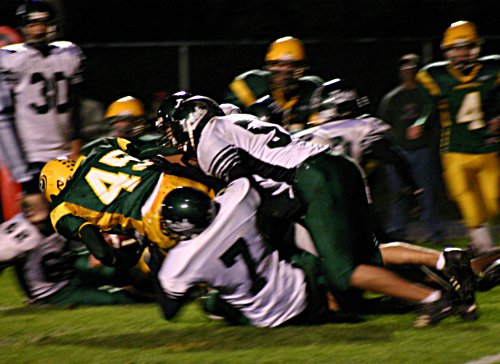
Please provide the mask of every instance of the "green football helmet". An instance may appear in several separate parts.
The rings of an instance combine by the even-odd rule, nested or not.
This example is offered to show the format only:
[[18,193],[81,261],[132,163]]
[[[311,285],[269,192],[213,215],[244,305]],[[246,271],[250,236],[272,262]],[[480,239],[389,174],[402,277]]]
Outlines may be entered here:
[[216,214],[216,210],[215,205],[207,194],[194,188],[188,187],[178,187],[166,195],[162,204],[162,228],[169,233],[179,237],[182,240],[191,238],[205,230],[210,224]]

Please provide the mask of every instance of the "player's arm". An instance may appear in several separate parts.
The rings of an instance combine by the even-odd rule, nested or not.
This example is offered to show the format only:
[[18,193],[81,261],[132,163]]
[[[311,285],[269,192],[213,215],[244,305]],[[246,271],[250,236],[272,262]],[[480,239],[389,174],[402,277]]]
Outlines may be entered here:
[[77,63],[77,66],[74,73],[71,77],[69,86],[68,95],[69,110],[71,110],[71,123],[73,132],[71,136],[71,154],[69,157],[76,160],[79,156],[82,145],[81,136],[82,125],[81,110],[81,102],[83,94],[82,88],[83,80],[83,76],[86,64],[84,55],[79,47],[73,44],[71,50]]
[[23,191],[29,193],[38,193],[38,180],[37,175],[38,171],[30,169],[22,149],[22,144],[15,129],[15,120],[14,116],[15,106],[15,100],[12,88],[14,84],[14,78],[8,70],[2,69],[0,64],[0,158],[7,166],[16,182],[21,183]]
[[408,127],[407,130],[406,136],[408,140],[414,140],[419,138],[423,135],[425,126],[430,123],[435,115],[437,115],[438,109],[438,102],[437,98],[440,94],[440,89],[430,76],[428,72],[423,70],[417,74],[416,79],[419,83],[418,87],[423,103],[423,109],[421,115],[412,126]]
[[90,224],[85,224],[80,228],[79,233],[81,240],[87,247],[91,254],[105,265],[110,266],[118,266],[131,267],[136,265],[140,258],[143,248],[135,245],[139,243],[129,245],[125,247],[118,249],[111,247],[106,241],[98,227]]

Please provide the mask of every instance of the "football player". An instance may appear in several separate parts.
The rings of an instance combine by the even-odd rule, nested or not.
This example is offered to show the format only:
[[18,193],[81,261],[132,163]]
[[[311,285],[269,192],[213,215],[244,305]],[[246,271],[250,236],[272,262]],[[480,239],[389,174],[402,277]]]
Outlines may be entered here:
[[201,96],[194,96],[179,103],[169,122],[162,124],[163,130],[173,145],[197,162],[201,170],[211,176],[230,182],[241,177],[247,177],[261,194],[263,201],[260,208],[267,211],[268,215],[286,220],[291,218],[303,224],[312,236],[314,245],[323,261],[328,290],[335,293],[354,288],[382,293],[410,301],[427,303],[425,310],[430,323],[439,321],[441,310],[451,306],[446,297],[424,290],[382,267],[382,258],[372,231],[368,204],[363,177],[358,166],[345,156],[332,154],[327,147],[292,138],[282,127],[260,121],[257,117],[248,114],[224,115],[216,102],[209,98]]
[[82,81],[82,66],[83,54],[78,46],[68,41],[51,41],[55,34],[55,13],[49,4],[40,0],[30,0],[19,6],[16,13],[19,24],[25,39],[24,43],[12,44],[0,49],[0,88],[7,91],[0,99],[0,147],[13,176],[22,186],[23,191],[27,193],[38,193],[38,174],[43,165],[50,160],[62,155],[68,155],[76,159],[80,148],[80,127],[78,107],[77,89]]
[[[145,159],[152,155],[158,154],[158,147],[161,136],[155,130],[151,130],[152,124],[147,119],[142,102],[136,98],[131,96],[125,96],[111,103],[108,107],[104,115],[106,126],[110,128],[111,137],[118,138],[123,138],[132,142],[141,152],[140,158]],[[93,148],[98,146],[102,143],[107,144],[106,137],[92,141],[82,147],[82,154],[87,155]],[[162,150],[162,154],[167,155],[169,154],[167,150]]]
[[[58,306],[127,304],[137,302],[139,297],[127,289],[116,288],[130,285],[133,281],[125,270],[107,267],[92,268],[88,267],[88,253],[55,232],[50,223],[48,202],[37,203],[22,203],[23,211],[4,223],[0,224],[0,262],[3,268],[13,265],[21,287],[26,294],[30,303],[54,305]],[[99,288],[105,286],[114,286],[112,290]]]
[[[172,234],[176,234],[182,242],[171,249],[159,273],[159,280],[163,289],[162,306],[165,319],[172,319],[184,303],[198,294],[200,284],[218,290],[217,300],[208,300],[205,305],[207,312],[220,314],[232,323],[266,327],[333,322],[347,318],[334,313],[349,309],[338,306],[333,296],[328,294],[323,275],[325,264],[310,254],[304,253],[293,257],[293,264],[280,259],[276,250],[270,250],[257,228],[256,213],[261,198],[245,177],[231,182],[213,201],[203,192],[190,188],[180,188],[172,191],[164,199],[162,209],[165,226]],[[417,318],[416,325],[421,326],[437,322],[436,317],[429,319],[424,312]],[[428,295],[441,294],[429,288],[423,288]],[[441,319],[453,314],[454,310],[439,314]]]
[[[396,198],[408,200],[414,208],[419,206],[417,198],[421,190],[416,184],[407,160],[403,153],[394,143],[390,135],[390,126],[379,119],[372,116],[367,113],[369,102],[368,98],[359,96],[355,88],[343,79],[335,79],[325,83],[314,92],[312,99],[313,116],[309,124],[309,128],[293,135],[293,137],[315,143],[328,145],[334,152],[344,153],[360,164],[365,173],[373,201],[374,210],[377,214],[377,219],[381,225],[383,221],[382,215],[384,202],[386,198],[382,180],[385,176],[384,169],[386,165],[393,166],[404,183]],[[383,242],[382,235],[381,231],[378,236]]]
[[51,206],[51,221],[56,230],[68,239],[83,240],[93,255],[107,265],[114,265],[121,257],[115,257],[110,249],[103,242],[103,238],[94,236],[102,231],[114,234],[147,237],[148,241],[167,249],[173,243],[166,234],[160,223],[159,205],[163,197],[172,189],[182,186],[192,186],[208,192],[209,188],[198,182],[186,178],[160,172],[151,161],[138,159],[127,153],[138,153],[130,142],[122,138],[114,139],[108,138],[107,143],[95,148],[85,157],[81,157],[76,161],[68,159],[55,159],[48,162],[43,168],[40,175],[40,189]]
[[279,39],[271,43],[265,56],[264,70],[250,70],[236,77],[229,86],[225,101],[240,107],[244,111],[257,100],[269,94],[275,106],[275,110],[282,125],[291,132],[303,129],[310,116],[310,98],[313,92],[323,82],[318,76],[305,76],[307,68],[304,46],[299,39],[288,36]]
[[425,124],[434,122],[433,113],[439,114],[441,129],[441,159],[443,166],[444,179],[451,198],[456,201],[470,235],[472,249],[478,254],[488,251],[496,245],[489,229],[489,224],[496,222],[499,216],[500,182],[499,138],[500,128],[500,89],[499,85],[500,63],[500,56],[487,56],[479,58],[481,43],[475,24],[467,21],[454,22],[445,32],[440,46],[447,61],[433,63],[426,66],[416,76],[426,103],[426,109],[423,114],[408,131],[409,138],[415,139],[421,136]]

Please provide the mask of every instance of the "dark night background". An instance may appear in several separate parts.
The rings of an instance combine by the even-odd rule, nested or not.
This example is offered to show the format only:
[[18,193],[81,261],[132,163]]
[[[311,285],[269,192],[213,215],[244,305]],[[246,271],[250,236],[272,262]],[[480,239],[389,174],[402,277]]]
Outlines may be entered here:
[[[348,78],[356,84],[361,91],[369,95],[376,104],[382,95],[398,83],[396,65],[399,55],[410,52],[424,54],[427,61],[440,59],[439,42],[443,32],[452,22],[463,19],[476,22],[485,41],[482,54],[497,53],[500,45],[500,1],[488,0],[383,0],[281,1],[265,0],[245,1],[213,0],[121,0],[60,0],[53,2],[62,14],[64,38],[81,45],[88,59],[87,80],[87,93],[106,104],[126,94],[131,94],[148,102],[154,92],[161,90],[170,92],[178,90],[178,54],[180,45],[189,45],[189,86],[192,92],[205,94],[220,100],[228,83],[237,75],[247,70],[260,67],[268,44],[279,37],[292,35],[304,41],[312,74],[317,74],[326,80],[336,77]],[[14,14],[18,1],[1,0],[0,24],[15,25]]]

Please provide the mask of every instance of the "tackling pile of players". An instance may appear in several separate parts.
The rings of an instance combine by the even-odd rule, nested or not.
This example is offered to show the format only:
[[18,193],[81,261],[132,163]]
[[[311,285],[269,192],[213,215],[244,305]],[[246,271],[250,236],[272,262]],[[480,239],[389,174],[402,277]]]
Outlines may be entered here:
[[[150,130],[141,102],[132,97],[124,97],[111,104],[105,115],[115,135],[94,141],[80,150],[78,134],[66,135],[68,118],[54,123],[52,145],[61,140],[73,141],[73,149],[59,150],[45,161],[31,158],[46,154],[29,152],[37,146],[45,147],[32,134],[23,136],[16,158],[24,157],[18,180],[31,182],[40,164],[39,187],[50,208],[50,216],[29,214],[36,205],[25,198],[25,213],[0,225],[1,242],[20,239],[16,229],[25,228],[27,248],[0,255],[7,262],[36,250],[42,257],[42,273],[65,288],[73,274],[62,254],[50,260],[34,245],[45,236],[82,243],[100,264],[128,271],[127,285],[137,288],[138,275],[152,285],[138,296],[154,294],[167,320],[174,317],[183,304],[200,296],[208,314],[222,317],[231,323],[266,327],[360,321],[364,313],[417,311],[414,327],[426,327],[454,315],[466,321],[478,319],[475,290],[489,290],[500,283],[500,255],[487,227],[498,215],[499,164],[498,157],[500,59],[493,57],[479,58],[479,40],[473,23],[457,22],[446,31],[442,46],[448,61],[426,66],[418,77],[428,98],[428,109],[412,129],[412,137],[417,139],[438,104],[441,118],[443,158],[447,180],[471,231],[472,249],[447,248],[441,252],[387,239],[373,206],[372,193],[378,180],[370,178],[377,165],[392,163],[400,173],[409,197],[420,194],[406,166],[406,160],[389,137],[390,126],[367,112],[368,98],[359,96],[355,88],[341,78],[326,82],[315,76],[306,76],[305,52],[301,41],[292,37],[280,38],[269,46],[263,70],[252,70],[237,77],[230,85],[224,105],[208,97],[181,91],[166,98],[160,106],[154,130]],[[52,112],[64,115],[67,104],[63,93],[45,93],[49,87],[78,84],[79,51],[72,44],[47,42],[49,10],[38,0],[24,6],[25,28],[29,30],[45,25],[43,38],[31,33],[33,41],[1,49],[0,54],[4,106],[21,105],[22,91],[25,86],[28,98],[41,91],[42,98],[28,108],[5,108],[0,123],[11,127]],[[49,76],[41,69],[31,75],[31,88],[20,82],[25,75],[16,67],[31,54],[46,60],[59,54],[60,64],[73,66]],[[408,274],[407,266],[426,266],[427,276]],[[364,297],[369,290],[391,298],[388,302]],[[468,177],[477,176],[480,193],[476,194]],[[50,303],[53,292],[47,292],[40,301]],[[132,267],[141,267],[140,273],[130,274]],[[12,111],[27,113],[26,117],[8,113]],[[35,193],[26,187],[25,196]]]

